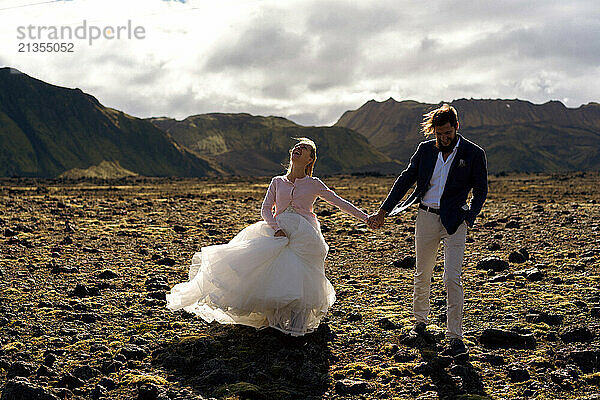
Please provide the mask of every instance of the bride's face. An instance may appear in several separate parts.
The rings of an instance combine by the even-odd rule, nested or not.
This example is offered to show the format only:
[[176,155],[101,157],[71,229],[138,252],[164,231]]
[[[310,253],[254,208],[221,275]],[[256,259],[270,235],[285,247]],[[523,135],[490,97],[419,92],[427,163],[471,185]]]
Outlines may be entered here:
[[309,164],[313,159],[311,152],[312,149],[311,146],[305,143],[298,143],[291,149],[290,154],[291,163],[296,164],[301,166],[305,166]]

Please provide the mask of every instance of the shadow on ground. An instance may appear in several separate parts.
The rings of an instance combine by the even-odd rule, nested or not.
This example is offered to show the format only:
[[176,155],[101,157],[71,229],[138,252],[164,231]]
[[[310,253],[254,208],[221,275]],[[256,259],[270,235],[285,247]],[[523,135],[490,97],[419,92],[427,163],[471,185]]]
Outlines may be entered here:
[[330,383],[329,373],[331,352],[328,347],[331,337],[330,328],[325,324],[321,324],[317,331],[300,338],[293,338],[271,328],[260,330],[244,326],[211,324],[204,334],[182,337],[153,352],[153,364],[164,367],[183,386],[187,386],[202,396],[219,398],[233,396],[245,399],[299,399],[322,398]]
[[489,398],[485,391],[481,377],[478,370],[470,363],[468,354],[460,354],[454,357],[446,355],[434,336],[428,333],[425,337],[410,338],[406,335],[403,340],[404,344],[417,348],[421,355],[422,361],[414,368],[414,372],[431,378],[432,384],[421,388],[423,391],[432,391],[436,392],[439,399],[474,399],[472,400]]

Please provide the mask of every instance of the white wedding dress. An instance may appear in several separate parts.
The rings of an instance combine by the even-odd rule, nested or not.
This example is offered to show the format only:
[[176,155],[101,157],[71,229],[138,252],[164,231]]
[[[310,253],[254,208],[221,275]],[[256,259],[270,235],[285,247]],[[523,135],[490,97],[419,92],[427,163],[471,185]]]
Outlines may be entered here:
[[208,322],[217,321],[224,324],[232,323],[246,325],[258,328],[272,327],[293,336],[303,335],[316,329],[329,308],[335,301],[335,292],[324,271],[324,263],[328,250],[317,221],[315,226],[290,206],[275,218],[288,237],[274,237],[274,230],[264,221],[257,222],[243,229],[229,243],[205,247],[194,254],[189,272],[189,281],[175,285],[166,296],[168,308],[173,311],[182,308],[201,317]]

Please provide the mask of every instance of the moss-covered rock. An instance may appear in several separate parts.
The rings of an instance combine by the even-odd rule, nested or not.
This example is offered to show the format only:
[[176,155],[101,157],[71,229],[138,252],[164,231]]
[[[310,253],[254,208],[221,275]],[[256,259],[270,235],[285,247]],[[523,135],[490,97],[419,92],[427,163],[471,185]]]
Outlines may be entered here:
[[266,398],[261,388],[257,386],[247,382],[236,382],[238,383],[229,384],[218,387],[214,392],[214,396],[221,398],[226,397],[234,396],[241,399],[264,399]]

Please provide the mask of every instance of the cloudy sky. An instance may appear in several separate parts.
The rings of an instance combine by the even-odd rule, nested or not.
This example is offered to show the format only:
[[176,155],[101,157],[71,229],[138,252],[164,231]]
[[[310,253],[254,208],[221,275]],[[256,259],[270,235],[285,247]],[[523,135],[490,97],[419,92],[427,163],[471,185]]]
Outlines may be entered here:
[[[211,112],[248,112],[254,114],[283,116],[303,125],[331,125],[347,110],[358,108],[368,100],[407,99],[434,103],[461,98],[517,98],[539,103],[557,99],[572,108],[600,99],[600,8],[595,0],[396,1],[382,1],[204,0],[0,0],[0,65],[13,67],[31,76],[60,86],[77,87],[97,97],[103,104],[139,117],[168,116],[180,119],[189,115]],[[44,53],[28,51],[35,42],[73,43],[73,53]],[[53,26],[66,34],[79,28],[80,38],[48,38]],[[129,24],[143,34],[129,38],[127,29],[121,29],[121,38],[114,37],[119,26],[125,27]],[[89,41],[95,30],[106,32],[108,37]]]

